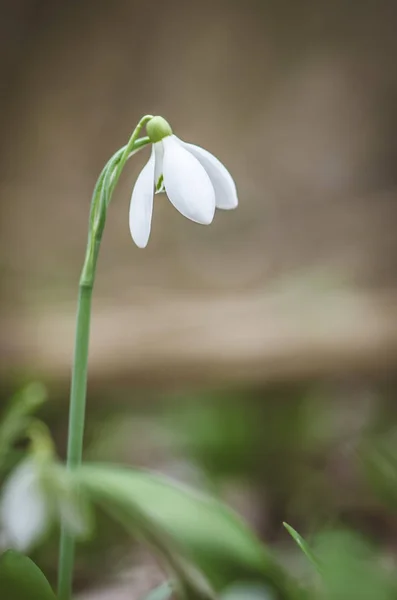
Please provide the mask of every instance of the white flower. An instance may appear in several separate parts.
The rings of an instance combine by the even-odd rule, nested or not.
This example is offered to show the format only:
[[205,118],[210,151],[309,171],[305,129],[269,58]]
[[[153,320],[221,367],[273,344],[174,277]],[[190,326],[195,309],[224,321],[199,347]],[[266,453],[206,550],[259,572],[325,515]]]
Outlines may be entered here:
[[62,466],[52,462],[41,462],[32,456],[21,462],[11,474],[7,480],[2,491],[0,507],[0,523],[4,537],[8,545],[20,551],[28,550],[40,541],[54,520],[61,520],[72,534],[78,536],[83,536],[87,534],[90,524],[87,520],[89,516],[86,511],[86,507],[74,488],[68,471]]
[[40,478],[34,459],[28,459],[18,466],[6,482],[2,496],[0,516],[3,530],[8,543],[13,547],[22,551],[31,547],[44,533],[48,524],[48,502],[40,484]]
[[[153,208],[154,194],[165,191],[171,203],[184,217],[201,224],[211,224],[216,209],[234,209],[238,203],[236,187],[231,175],[220,161],[203,148],[184,142],[172,134],[167,123],[168,128],[165,135],[151,137],[148,126],[148,132],[153,142],[150,158],[138,177],[132,193],[129,216],[130,231],[133,239],[138,246],[143,248],[147,245],[150,233]],[[161,117],[155,117],[153,121]]]

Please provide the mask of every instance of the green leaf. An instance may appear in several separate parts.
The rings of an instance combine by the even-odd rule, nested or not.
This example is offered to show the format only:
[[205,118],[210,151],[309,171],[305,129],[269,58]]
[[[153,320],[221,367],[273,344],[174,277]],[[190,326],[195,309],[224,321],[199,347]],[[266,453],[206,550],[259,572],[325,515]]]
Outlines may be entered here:
[[393,572],[383,565],[373,548],[368,543],[365,539],[353,532],[336,530],[324,532],[316,538],[316,554],[321,558],[322,574],[326,600],[335,600],[357,599],[364,600],[395,600],[397,593],[396,581]]
[[295,529],[285,522],[283,524],[286,529],[302,551],[303,551],[306,556],[319,572],[321,570],[319,562],[308,545],[304,539]]
[[21,553],[11,550],[7,550],[0,558],[0,587],[1,597],[5,600],[56,600],[55,595],[49,583],[43,573],[31,559]]
[[166,544],[171,544],[172,556],[176,553],[195,564],[215,589],[221,589],[232,582],[240,580],[260,580],[270,582],[276,589],[291,590],[288,578],[265,549],[238,516],[219,502],[182,485],[174,483],[166,478],[146,472],[111,466],[87,464],[75,472],[79,483],[89,496],[123,524],[150,541],[156,546],[161,545],[162,554],[167,552]]
[[377,496],[394,511],[397,509],[397,429],[393,428],[392,430],[376,439],[369,441],[364,445],[359,454],[363,464],[365,472],[369,482]]
[[39,383],[31,383],[17,393],[11,400],[10,404],[0,422],[0,467],[3,467],[5,461],[8,453],[11,447],[18,438],[26,432],[26,430],[32,419],[31,415],[41,406],[46,399],[46,391],[43,385]]

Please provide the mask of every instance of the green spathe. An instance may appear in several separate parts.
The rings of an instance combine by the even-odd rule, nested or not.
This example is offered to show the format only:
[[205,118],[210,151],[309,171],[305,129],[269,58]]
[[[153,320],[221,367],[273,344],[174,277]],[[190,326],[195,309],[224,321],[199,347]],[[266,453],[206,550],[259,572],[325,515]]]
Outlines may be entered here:
[[173,134],[172,130],[169,124],[163,117],[159,116],[155,116],[147,123],[146,127],[147,133],[152,143],[156,143],[160,141],[164,138]]

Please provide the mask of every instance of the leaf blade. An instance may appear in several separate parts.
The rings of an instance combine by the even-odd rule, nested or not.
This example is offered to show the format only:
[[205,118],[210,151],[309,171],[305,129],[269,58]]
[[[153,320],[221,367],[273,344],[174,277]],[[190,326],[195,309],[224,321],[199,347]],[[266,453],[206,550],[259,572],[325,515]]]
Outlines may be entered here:
[[7,600],[56,600],[56,597],[48,581],[45,576],[36,564],[28,557],[14,550],[7,550],[0,558],[0,583],[1,597],[7,598]]
[[320,564],[318,560],[302,536],[291,526],[288,523],[284,522],[283,525],[299,547],[309,560],[316,568],[319,572],[321,569]]
[[238,516],[219,502],[186,486],[174,483],[165,477],[127,468],[85,463],[76,473],[79,484],[92,499],[113,512],[113,516],[125,522],[129,514],[132,522],[139,515],[169,538],[182,556],[192,560],[205,575],[214,589],[222,589],[224,586],[240,579],[257,579],[267,580],[278,589],[291,590],[289,579],[254,535]]

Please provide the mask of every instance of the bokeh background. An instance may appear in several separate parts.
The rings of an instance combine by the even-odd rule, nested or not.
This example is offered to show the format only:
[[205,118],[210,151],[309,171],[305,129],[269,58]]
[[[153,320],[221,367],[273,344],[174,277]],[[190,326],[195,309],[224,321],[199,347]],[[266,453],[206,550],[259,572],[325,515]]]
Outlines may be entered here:
[[[77,284],[85,247],[91,190],[104,163],[128,138],[138,119],[147,113],[164,115],[179,137],[207,148],[222,160],[235,177],[241,206],[235,211],[218,213],[211,227],[198,226],[179,215],[163,195],[156,198],[152,236],[145,251],[134,247],[128,229],[128,207],[132,186],[148,155],[145,149],[126,166],[109,212],[95,288],[88,399],[87,456],[151,467],[214,491],[238,509],[286,562],[291,561],[292,546],[281,525],[285,519],[306,533],[336,522],[357,529],[379,546],[380,554],[396,564],[397,525],[391,505],[395,507],[396,485],[379,475],[396,456],[397,392],[397,141],[396,4],[391,1],[261,0],[170,0],[166,2],[106,1],[3,0],[0,26],[1,68],[0,152],[1,400],[25,381],[38,378],[48,386],[50,401],[43,413],[64,456]],[[77,580],[87,598],[137,597],[160,576],[146,556],[104,521],[97,543],[82,549]],[[41,561],[55,568],[52,546],[42,551]],[[134,563],[139,565],[131,577],[117,577]]]

